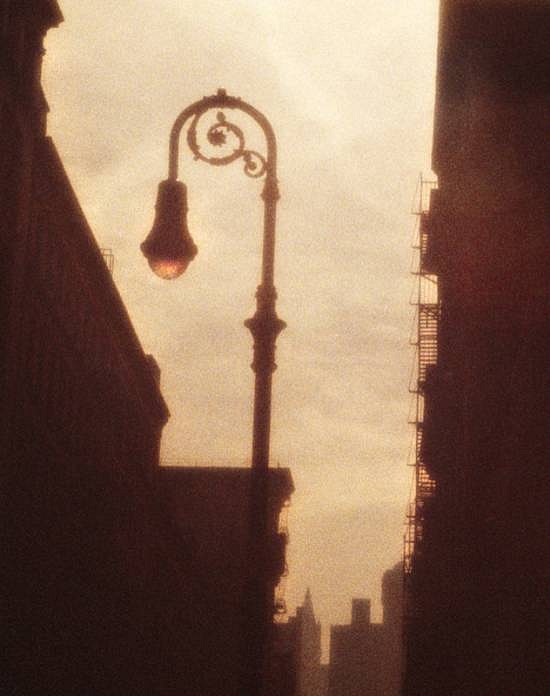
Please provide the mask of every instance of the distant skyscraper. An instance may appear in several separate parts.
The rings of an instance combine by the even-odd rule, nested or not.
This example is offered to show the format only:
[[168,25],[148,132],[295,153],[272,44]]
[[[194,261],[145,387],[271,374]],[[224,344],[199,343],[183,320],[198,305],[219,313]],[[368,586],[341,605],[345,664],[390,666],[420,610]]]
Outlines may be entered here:
[[331,625],[330,640],[329,686],[328,696],[380,696],[382,688],[382,678],[384,647],[384,633],[382,624],[373,624],[370,620],[370,600],[360,598],[352,600],[352,622],[348,625]]
[[302,607],[297,608],[296,615],[289,618],[288,622],[275,624],[268,680],[265,696],[327,696],[326,671],[321,664],[321,626],[315,617],[311,594],[308,588]]
[[382,671],[382,688],[379,696],[399,696],[401,687],[403,667],[403,565],[401,561],[384,573],[382,580],[382,596],[384,639],[384,650],[385,654]]
[[351,625],[331,626],[331,633],[328,696],[399,696],[400,692],[402,671],[402,656],[403,566],[400,562],[384,573],[382,584],[383,624],[370,623],[370,599],[352,599],[352,616]]

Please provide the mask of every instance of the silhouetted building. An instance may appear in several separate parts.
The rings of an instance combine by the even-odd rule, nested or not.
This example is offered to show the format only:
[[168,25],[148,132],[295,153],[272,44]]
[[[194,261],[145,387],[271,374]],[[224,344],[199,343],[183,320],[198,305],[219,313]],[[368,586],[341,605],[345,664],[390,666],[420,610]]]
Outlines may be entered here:
[[[201,691],[201,696],[215,696],[219,694],[239,696],[243,653],[243,612],[246,608],[245,584],[248,568],[249,501],[251,468],[191,467],[170,466],[161,468],[162,494],[168,511],[175,523],[194,576],[200,579],[206,602],[217,610],[205,643],[200,648],[208,653],[212,681],[208,690]],[[270,541],[267,553],[269,594],[272,598],[285,566],[286,533],[279,532],[279,517],[281,510],[294,489],[289,469],[275,468],[269,470],[269,493],[268,534]]]
[[403,668],[403,652],[402,648],[403,636],[403,564],[399,562],[384,573],[382,580],[383,630],[384,654],[381,676],[381,682],[382,686],[380,696],[400,696]]
[[403,603],[403,567],[401,561],[383,575],[382,588],[383,624],[370,623],[370,599],[352,599],[352,624],[331,626],[330,659],[328,674],[329,687],[328,696],[399,696],[400,692],[402,671],[402,625]]
[[320,666],[320,674],[319,678],[320,688],[320,693],[324,696],[328,696],[329,680],[329,664],[322,663]]
[[426,400],[420,456],[421,488],[427,493],[417,506],[417,534],[408,577],[406,696],[541,695],[547,693],[550,682],[548,651],[550,628],[549,476],[550,442],[550,137],[550,4],[539,0],[445,0],[441,2],[433,165],[439,180],[428,211],[421,218],[421,271],[438,277],[439,297],[434,307],[436,350],[420,386]]
[[310,590],[308,589],[302,606],[297,608],[295,616],[290,617],[288,621],[275,624],[274,628],[268,677],[266,685],[265,696],[327,696],[327,674],[326,665],[321,665],[321,626],[315,617]]
[[63,19],[55,0],[0,1],[0,290],[0,344],[1,370],[0,435],[1,468],[0,545],[2,556],[0,575],[0,693],[70,696],[77,694],[207,694],[211,655],[204,650],[207,633],[217,626],[217,611],[196,577],[180,535],[163,510],[157,484],[159,435],[168,415],[158,384],[158,367],[142,350],[101,253],[83,215],[54,146],[45,129],[47,108],[40,84],[43,35]]
[[384,642],[383,628],[381,624],[372,624],[370,618],[370,599],[357,598],[352,600],[352,619],[349,625],[331,625],[330,638],[329,686],[328,696],[380,696],[382,685]]

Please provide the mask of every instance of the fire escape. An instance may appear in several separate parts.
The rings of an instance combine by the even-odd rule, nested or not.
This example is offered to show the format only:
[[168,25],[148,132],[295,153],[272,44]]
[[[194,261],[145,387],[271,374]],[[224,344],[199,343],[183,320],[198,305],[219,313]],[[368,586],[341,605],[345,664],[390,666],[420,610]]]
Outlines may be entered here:
[[411,586],[415,560],[421,552],[424,529],[424,511],[427,502],[435,491],[435,482],[428,473],[424,459],[422,446],[424,430],[425,389],[426,379],[430,369],[437,364],[438,350],[438,329],[440,309],[436,276],[428,272],[425,261],[426,257],[428,237],[428,214],[431,191],[436,188],[436,182],[427,180],[421,176],[418,184],[413,212],[416,217],[415,234],[413,245],[416,282],[412,302],[416,307],[415,318],[411,343],[415,348],[414,364],[409,389],[413,396],[409,421],[414,427],[414,436],[409,464],[414,468],[413,486],[407,515],[404,539],[404,626],[405,630],[415,610],[411,600]]
[[101,248],[100,250],[103,258],[107,266],[109,271],[112,276],[114,269],[114,254],[110,248]]

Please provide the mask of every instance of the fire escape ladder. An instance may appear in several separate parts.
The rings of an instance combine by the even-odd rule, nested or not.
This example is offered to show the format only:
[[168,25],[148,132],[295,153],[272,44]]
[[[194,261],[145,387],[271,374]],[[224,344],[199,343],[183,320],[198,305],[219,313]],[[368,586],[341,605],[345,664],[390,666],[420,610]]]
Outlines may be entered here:
[[430,476],[423,460],[424,412],[424,402],[425,388],[430,369],[436,366],[438,357],[438,330],[440,310],[437,288],[437,278],[426,270],[424,262],[427,253],[429,232],[429,201],[431,191],[436,188],[436,182],[424,180],[421,176],[417,193],[417,204],[414,213],[417,217],[415,249],[417,257],[417,270],[413,272],[416,277],[417,287],[416,297],[417,313],[415,370],[416,374],[416,387],[413,391],[415,419],[414,462],[414,487],[413,498],[410,503],[406,523],[404,549],[405,598],[404,621],[405,631],[415,609],[410,599],[410,584],[414,568],[415,558],[420,553],[424,534],[424,507],[435,491],[435,482]]
[[420,304],[418,316],[418,386],[422,392],[425,383],[427,370],[431,366],[437,364],[439,308],[437,304]]

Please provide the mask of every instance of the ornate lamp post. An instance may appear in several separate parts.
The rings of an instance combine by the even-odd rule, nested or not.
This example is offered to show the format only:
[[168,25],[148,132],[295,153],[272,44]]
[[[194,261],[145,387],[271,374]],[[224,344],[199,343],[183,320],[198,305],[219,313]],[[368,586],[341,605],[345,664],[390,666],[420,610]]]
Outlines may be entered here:
[[[276,206],[279,195],[276,173],[276,139],[271,125],[265,116],[250,105],[220,89],[217,93],[194,103],[182,111],[174,123],[170,137],[169,177],[159,185],[154,226],[141,248],[153,271],[162,278],[173,279],[181,275],[198,251],[187,229],[187,199],[185,185],[178,180],[178,160],[180,135],[185,124],[190,121],[187,133],[187,143],[196,160],[222,167],[242,158],[246,176],[265,179],[261,196],[264,202],[264,220],[261,282],[256,291],[257,308],[254,316],[244,323],[254,338],[254,357],[252,365],[255,376],[251,483],[249,513],[248,568],[250,569],[245,588],[244,634],[245,640],[244,673],[241,696],[260,696],[268,632],[272,617],[272,599],[269,595],[268,580],[268,481],[272,375],[276,367],[274,358],[276,337],[286,324],[277,317],[275,306],[277,296],[274,284],[274,259]],[[228,120],[224,110],[238,110],[250,116],[262,128],[267,146],[266,156],[246,148],[243,130]],[[220,147],[225,154],[205,154],[198,141],[197,127],[202,116],[216,109],[216,121],[205,133],[211,151]]]

